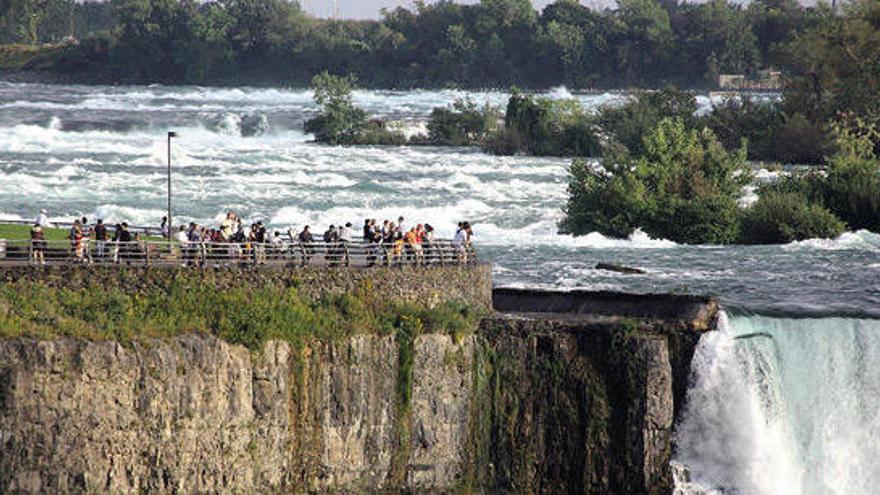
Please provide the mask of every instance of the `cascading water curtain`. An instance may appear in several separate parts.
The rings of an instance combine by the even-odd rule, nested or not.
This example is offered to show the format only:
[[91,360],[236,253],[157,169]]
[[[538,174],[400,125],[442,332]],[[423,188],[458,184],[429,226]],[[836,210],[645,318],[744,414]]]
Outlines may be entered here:
[[675,473],[677,493],[806,494],[875,494],[880,486],[880,320],[841,318],[783,318],[721,314],[718,330],[702,336],[694,357],[686,408],[676,429]]

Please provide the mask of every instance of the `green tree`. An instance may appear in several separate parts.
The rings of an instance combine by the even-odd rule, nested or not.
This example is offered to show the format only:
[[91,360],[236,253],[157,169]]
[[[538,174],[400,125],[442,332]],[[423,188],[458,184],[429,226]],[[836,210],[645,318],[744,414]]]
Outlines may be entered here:
[[572,166],[568,201],[562,226],[564,230],[578,235],[594,231],[617,237],[627,235],[637,226],[653,237],[691,244],[733,243],[739,236],[738,198],[751,177],[746,161],[745,149],[728,153],[710,130],[688,130],[682,120],[666,118],[644,140],[644,152],[640,154],[614,153],[603,158],[602,169],[596,169],[577,162]]
[[834,238],[845,232],[845,224],[825,207],[818,203],[810,202],[807,197],[798,193],[765,190],[760,192],[758,201],[743,212],[741,242],[749,244],[777,244],[816,238]]
[[828,170],[826,192],[826,203],[830,210],[846,222],[851,229],[868,229],[874,232],[880,232],[880,160],[874,150],[875,145],[880,139],[880,132],[876,126],[859,118],[852,118],[834,126],[837,151],[828,161]]
[[860,117],[874,123],[880,123],[880,100],[877,96],[880,92],[880,3],[875,0],[855,0],[844,5],[842,16],[825,7],[820,8],[816,23],[799,36],[790,40],[782,51],[782,58],[791,76],[784,93],[784,109],[789,113],[801,113],[813,123],[822,123],[844,112],[853,112]]
[[347,144],[355,141],[366,125],[366,113],[354,105],[352,95],[356,80],[353,76],[341,77],[324,72],[315,76],[312,80],[311,86],[314,92],[314,101],[321,109],[321,114],[305,122],[305,130],[315,135],[316,141],[332,144]]
[[712,0],[703,4],[685,4],[676,18],[676,30],[678,38],[676,45],[679,55],[677,64],[686,66],[684,73],[692,76],[704,74],[708,77],[703,82],[714,86],[718,73],[751,74],[757,70],[761,61],[756,39],[750,21],[744,10],[723,0]]
[[611,138],[635,154],[641,154],[645,152],[645,142],[644,137],[654,130],[660,121],[665,118],[671,118],[679,120],[689,128],[695,127],[695,119],[694,115],[697,109],[696,99],[693,93],[679,90],[671,87],[667,87],[659,91],[637,91],[623,106],[611,106],[603,108],[600,112],[598,120],[601,127]]
[[496,130],[500,116],[500,110],[488,104],[480,108],[473,100],[469,99],[458,99],[448,108],[437,107],[433,109],[428,125],[429,141],[436,144],[459,146],[467,146],[479,144],[492,132]]
[[634,84],[645,85],[651,81],[664,78],[672,66],[669,62],[673,44],[673,35],[668,12],[655,0],[619,0],[616,18],[618,22],[617,31],[611,44],[617,48],[617,67],[622,79]]

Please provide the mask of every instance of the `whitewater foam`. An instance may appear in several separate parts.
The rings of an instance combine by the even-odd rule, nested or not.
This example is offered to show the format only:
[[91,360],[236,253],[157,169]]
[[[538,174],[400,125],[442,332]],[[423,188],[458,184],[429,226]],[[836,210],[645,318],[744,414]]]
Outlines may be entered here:
[[880,321],[838,318],[796,319],[721,315],[718,330],[702,336],[692,363],[692,376],[686,409],[676,430],[676,460],[680,481],[677,493],[794,494],[857,494],[873,492],[880,480],[876,459],[880,456],[880,368],[873,365],[880,361]]

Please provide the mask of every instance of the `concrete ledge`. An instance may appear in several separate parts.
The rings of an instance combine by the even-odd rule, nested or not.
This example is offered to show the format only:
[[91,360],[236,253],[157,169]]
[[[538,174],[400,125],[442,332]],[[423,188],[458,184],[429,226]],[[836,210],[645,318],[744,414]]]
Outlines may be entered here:
[[713,327],[718,310],[717,300],[709,297],[667,294],[635,294],[601,291],[552,291],[505,288],[498,288],[493,291],[493,307],[496,311],[522,313],[553,313],[569,315],[598,316],[613,316],[621,318],[640,318],[684,323],[693,330],[704,331]]

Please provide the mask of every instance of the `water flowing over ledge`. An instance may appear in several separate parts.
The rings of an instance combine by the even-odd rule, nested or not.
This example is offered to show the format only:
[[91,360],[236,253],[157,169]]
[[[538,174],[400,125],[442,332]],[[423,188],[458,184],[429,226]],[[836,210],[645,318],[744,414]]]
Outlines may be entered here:
[[875,460],[880,456],[880,340],[880,321],[837,317],[813,318],[776,318],[764,316],[721,315],[717,331],[703,335],[694,356],[687,405],[676,431],[677,494],[721,493],[766,494],[797,493],[820,495],[870,493],[880,484],[880,471]]

